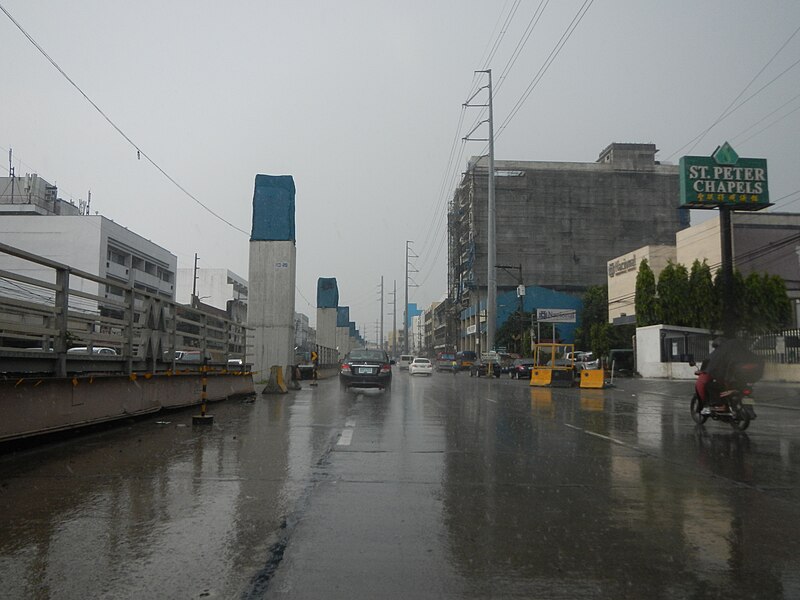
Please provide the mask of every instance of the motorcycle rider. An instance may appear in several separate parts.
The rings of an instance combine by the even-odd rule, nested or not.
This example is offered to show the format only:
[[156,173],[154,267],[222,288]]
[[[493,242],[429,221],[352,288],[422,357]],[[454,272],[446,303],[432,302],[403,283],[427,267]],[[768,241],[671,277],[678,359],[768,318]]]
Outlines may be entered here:
[[711,343],[714,349],[706,360],[702,362],[701,370],[707,374],[705,385],[705,398],[707,407],[703,409],[708,411],[708,406],[719,404],[719,394],[726,382],[731,376],[737,364],[747,361],[750,356],[750,352],[738,339],[718,337]]

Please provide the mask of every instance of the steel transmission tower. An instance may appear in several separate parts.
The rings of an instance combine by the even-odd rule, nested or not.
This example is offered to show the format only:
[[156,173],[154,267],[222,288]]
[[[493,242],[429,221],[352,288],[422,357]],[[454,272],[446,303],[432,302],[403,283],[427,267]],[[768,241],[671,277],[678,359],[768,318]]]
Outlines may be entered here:
[[[475,72],[488,74],[488,84],[478,89],[463,106],[468,107],[479,107],[488,108],[488,119],[478,123],[468,135],[463,139],[467,141],[481,141],[488,142],[489,147],[488,188],[487,241],[487,290],[486,313],[486,328],[487,338],[485,347],[487,351],[493,350],[495,345],[497,286],[495,266],[496,260],[496,216],[495,193],[494,146],[493,107],[492,74],[491,69]],[[470,135],[483,123],[488,123],[489,133],[488,138],[482,139],[470,138]],[[482,89],[488,89],[488,104],[469,104]],[[480,319],[478,319],[478,327],[480,327]],[[477,307],[480,308],[480,301]]]

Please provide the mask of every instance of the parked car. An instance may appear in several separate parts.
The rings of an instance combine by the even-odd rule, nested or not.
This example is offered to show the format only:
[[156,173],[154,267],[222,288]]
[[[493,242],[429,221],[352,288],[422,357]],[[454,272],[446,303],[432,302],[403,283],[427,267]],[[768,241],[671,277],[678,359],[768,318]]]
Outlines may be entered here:
[[385,351],[377,349],[353,349],[346,355],[340,366],[339,379],[343,389],[356,388],[375,388],[383,390],[390,389],[392,378],[392,371],[391,366],[394,362]]
[[[175,361],[183,363],[202,363],[202,350],[174,350],[173,352]],[[163,362],[172,362],[173,357],[170,351],[165,351],[163,354]],[[211,356],[207,354],[207,360],[211,360]]]
[[411,376],[418,374],[426,375],[430,376],[433,372],[433,365],[428,358],[417,357],[409,364],[409,372]]
[[401,355],[398,362],[399,368],[401,370],[408,370],[409,365],[414,359],[414,355]]
[[509,372],[511,378],[530,380],[531,375],[531,371],[535,366],[535,362],[533,358],[520,358],[513,361],[511,368]]
[[[469,370],[471,376],[481,377],[482,376],[487,376],[489,361],[484,361],[483,359],[479,359],[473,363]],[[500,377],[502,373],[502,369],[499,362],[491,361],[493,375],[496,377]]]
[[439,353],[437,356],[435,366],[437,372],[445,371],[456,372],[458,371],[458,366],[456,360],[456,355],[452,353]]
[[576,369],[581,370],[593,370],[601,368],[599,359],[594,356],[592,352],[588,351],[575,351],[566,355],[566,360],[572,360]]
[[[92,347],[92,355],[111,356],[117,356],[117,352],[113,348],[107,347],[98,347],[94,346],[96,347]],[[85,346],[81,347],[74,347],[67,350],[67,354],[89,354],[89,349]]]

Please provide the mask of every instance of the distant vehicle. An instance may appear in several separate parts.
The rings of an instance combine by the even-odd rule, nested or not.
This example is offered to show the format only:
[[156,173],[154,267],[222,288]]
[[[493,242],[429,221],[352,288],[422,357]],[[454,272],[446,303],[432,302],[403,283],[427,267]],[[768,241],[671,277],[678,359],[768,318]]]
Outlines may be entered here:
[[535,362],[533,358],[522,358],[520,359],[515,359],[513,362],[509,372],[511,378],[531,380],[531,371],[535,366]]
[[[203,361],[202,350],[174,350],[174,360],[177,362],[188,363],[200,363]],[[163,353],[163,362],[171,362],[173,359],[169,350]],[[210,360],[210,356],[207,355],[207,360]]]
[[457,372],[458,366],[456,360],[456,355],[453,353],[446,353],[442,352],[437,355],[435,367],[437,372],[446,371]]
[[588,351],[575,351],[566,355],[565,360],[572,360],[576,369],[581,370],[595,370],[600,368],[600,360],[594,356],[592,352]]
[[488,365],[492,364],[492,372],[495,377],[500,377],[502,373],[502,368],[499,362],[495,360],[489,361],[482,358],[475,361],[469,369],[470,377],[474,376],[478,377],[487,376],[488,372]]
[[409,367],[409,371],[410,375],[421,374],[430,376],[433,372],[433,365],[428,358],[417,357],[410,363]]
[[414,359],[414,355],[407,355],[405,354],[400,356],[398,363],[400,370],[408,370],[410,364]]
[[377,349],[353,349],[346,355],[340,366],[339,378],[341,387],[346,390],[350,388],[375,388],[383,390],[391,389],[392,373],[391,365],[395,362],[389,359],[388,355],[385,351]]
[[469,370],[470,368],[477,359],[477,354],[473,351],[466,351],[461,351],[456,354],[456,362],[459,370]]
[[[92,347],[92,355],[111,356],[117,356],[117,352],[113,348],[107,347]],[[68,354],[89,354],[89,348],[85,346],[83,347],[74,347],[67,350]]]

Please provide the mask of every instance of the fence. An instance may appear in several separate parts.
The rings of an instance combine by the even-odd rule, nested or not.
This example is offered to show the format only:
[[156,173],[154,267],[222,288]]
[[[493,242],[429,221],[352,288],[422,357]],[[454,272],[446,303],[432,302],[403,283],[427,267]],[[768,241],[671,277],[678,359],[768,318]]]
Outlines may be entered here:
[[[0,359],[3,365],[0,371],[8,372],[34,364],[58,376],[77,370],[85,370],[90,362],[95,369],[105,371],[153,371],[172,367],[185,360],[227,364],[228,359],[239,359],[246,365],[248,348],[253,346],[249,330],[242,324],[136,289],[133,285],[91,274],[0,243],[0,252],[11,257],[19,267],[12,271],[0,269]],[[35,277],[20,274],[25,272],[39,274]]]
[[[739,336],[740,341],[755,354],[763,358],[765,362],[776,364],[800,364],[800,328],[773,333],[761,334],[743,334]],[[674,330],[664,329],[661,333],[661,362],[687,362],[690,358],[699,364],[707,357],[713,349],[711,343],[718,334],[710,332],[684,331],[677,328]]]

